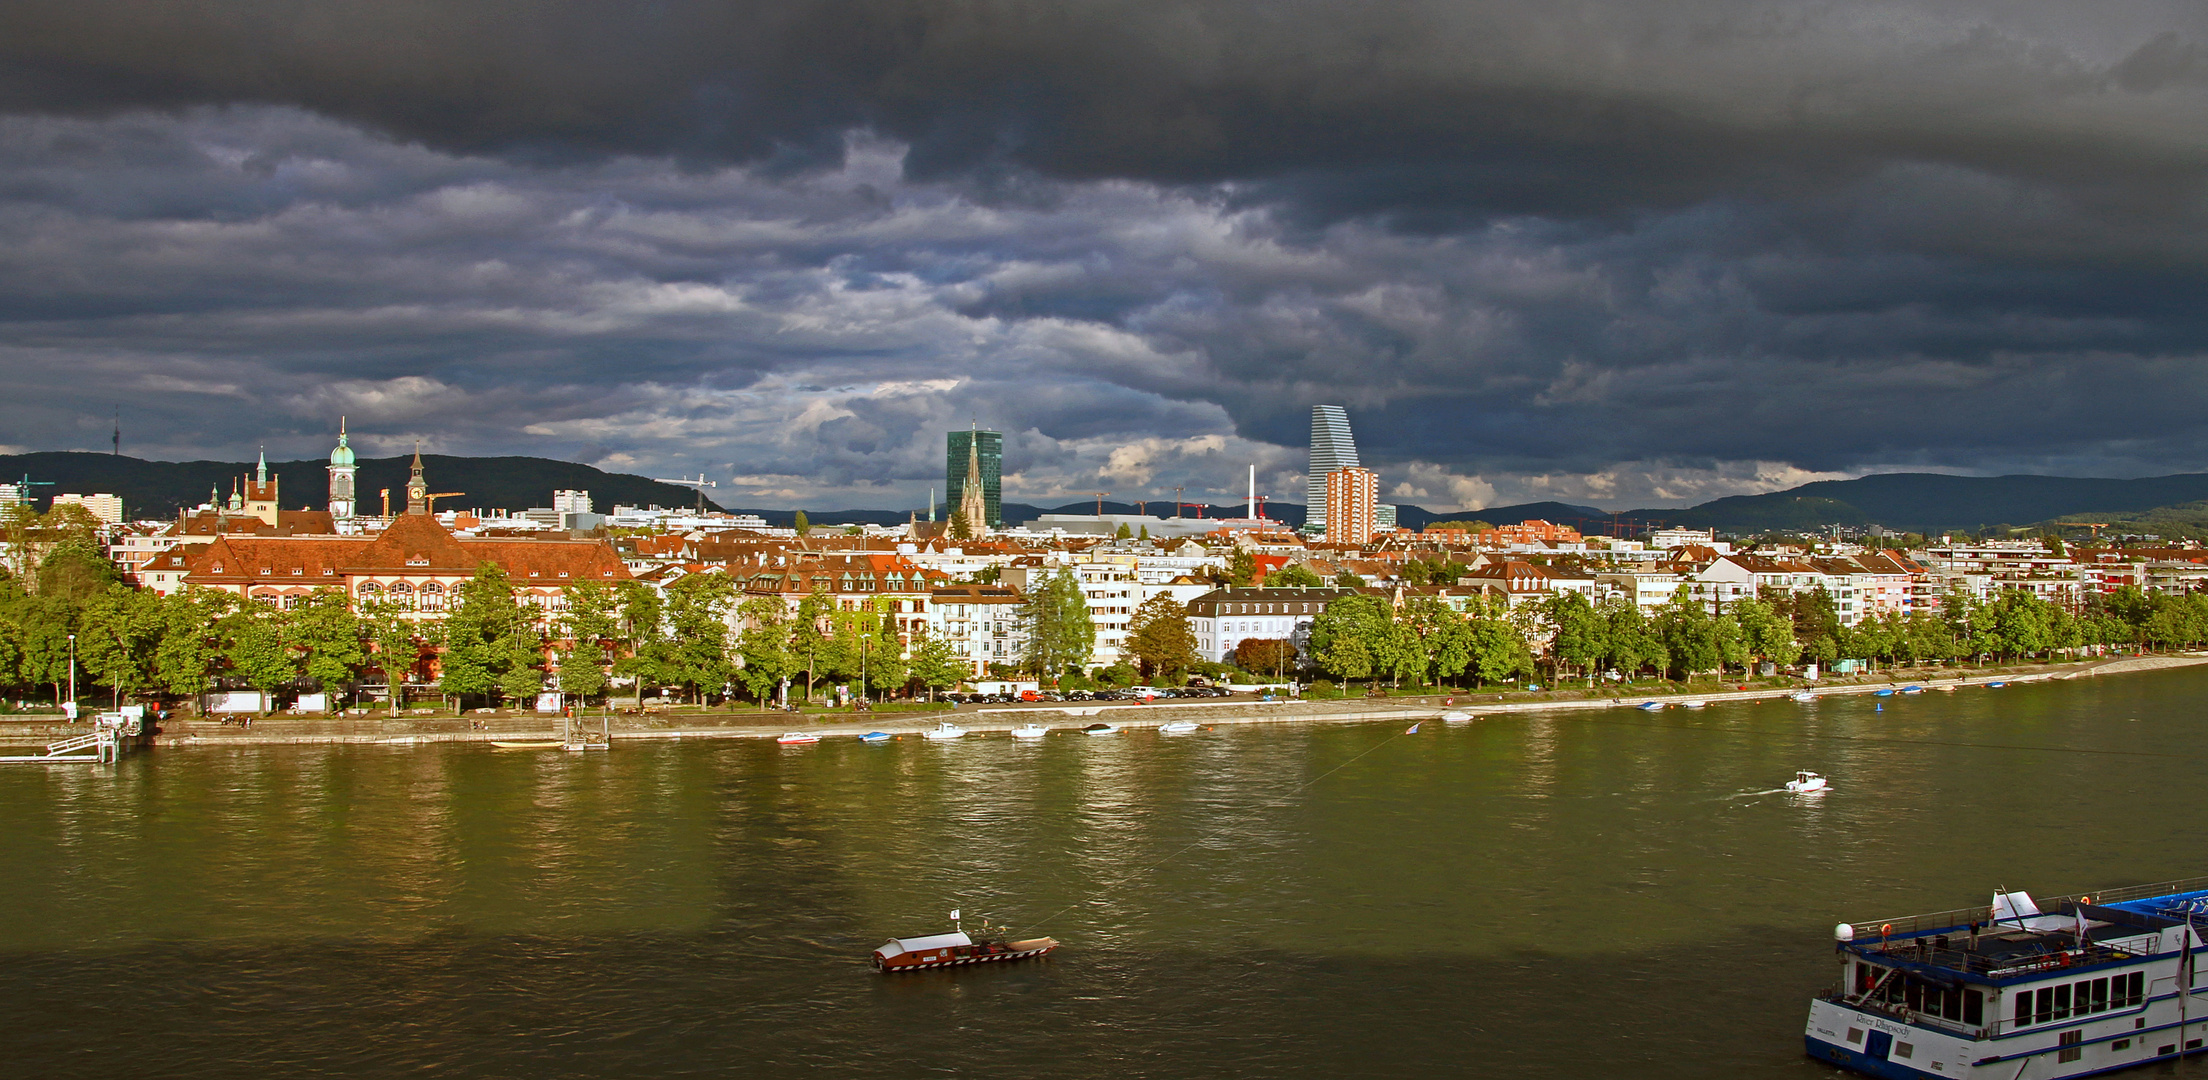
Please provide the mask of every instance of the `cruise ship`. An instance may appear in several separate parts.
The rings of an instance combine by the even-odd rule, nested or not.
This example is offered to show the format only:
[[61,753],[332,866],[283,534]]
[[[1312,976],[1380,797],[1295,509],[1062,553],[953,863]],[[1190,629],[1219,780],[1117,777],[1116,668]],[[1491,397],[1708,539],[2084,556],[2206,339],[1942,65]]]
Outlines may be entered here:
[[2036,901],[2027,892],[1997,892],[1990,906],[1837,926],[1834,936],[1841,961],[1838,986],[1812,1001],[1805,1033],[1808,1055],[1874,1077],[1905,1078],[1974,1077],[2031,1080],[2085,1076],[2201,1052],[2208,1035],[2208,973],[2200,955],[2208,925],[2208,877]]

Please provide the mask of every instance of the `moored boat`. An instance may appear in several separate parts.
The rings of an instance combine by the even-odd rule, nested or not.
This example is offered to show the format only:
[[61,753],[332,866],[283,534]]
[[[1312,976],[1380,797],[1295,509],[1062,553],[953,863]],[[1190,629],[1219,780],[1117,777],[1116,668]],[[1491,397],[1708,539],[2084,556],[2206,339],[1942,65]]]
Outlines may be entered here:
[[936,729],[923,733],[925,738],[931,740],[947,740],[960,738],[967,734],[967,730],[960,726],[949,722],[940,722]]
[[1474,720],[1474,716],[1468,712],[1459,710],[1452,710],[1442,714],[1441,719],[1450,724],[1469,723]]
[[1813,702],[1817,700],[1817,695],[1806,690],[1804,691],[1798,691],[1788,696],[1792,700],[1798,702]]
[[1039,739],[1047,735],[1048,729],[1039,724],[1027,723],[1014,728],[1009,732],[1014,739]]
[[817,743],[821,740],[817,734],[805,732],[789,732],[778,737],[776,741],[780,744],[787,745],[793,745]]
[[556,749],[561,748],[564,744],[558,740],[534,740],[518,741],[493,741],[491,745],[497,749],[506,750],[523,750]]
[[1838,925],[1839,984],[1813,1000],[1804,1032],[1808,1056],[1867,1074],[1884,1077],[2060,1080],[2203,1052],[2202,1007],[2208,1004],[2208,978],[2197,972],[2208,922],[2208,877],[2035,902],[2027,892],[1996,892],[1991,906]]
[[1699,709],[1706,708],[1708,704],[1706,701],[1698,700],[1692,700],[1681,703],[1681,707],[1688,709]]
[[1896,692],[1894,688],[1889,687],[1887,688],[1881,688],[1874,691],[1874,696],[1879,697],[1886,697],[1893,696]]
[[893,737],[890,733],[878,731],[871,731],[858,736],[859,740],[866,743],[876,743],[890,741]]
[[1105,736],[1117,734],[1120,729],[1114,724],[1100,722],[1085,726],[1082,730],[1085,734],[1092,736]]
[[1655,701],[1646,701],[1634,707],[1643,711],[1659,711],[1666,707],[1663,703]]
[[1900,688],[1898,692],[1904,695],[1920,694],[1924,692],[1925,687],[1915,684],[1910,684]]
[[961,931],[915,938],[891,939],[873,953],[873,965],[878,972],[890,973],[1031,958],[1046,954],[1060,946],[1055,939],[1044,937],[1013,941],[984,938],[978,941]]
[[1158,729],[1162,734],[1175,735],[1192,733],[1199,730],[1199,725],[1193,721],[1185,720],[1175,720],[1162,725]]

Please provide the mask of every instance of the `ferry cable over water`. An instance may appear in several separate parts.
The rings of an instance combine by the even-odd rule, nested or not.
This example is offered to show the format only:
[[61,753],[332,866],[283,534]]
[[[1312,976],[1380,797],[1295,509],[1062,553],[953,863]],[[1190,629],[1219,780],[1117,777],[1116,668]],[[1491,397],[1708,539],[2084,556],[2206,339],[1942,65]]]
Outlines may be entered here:
[[1878,1077],[1925,1078],[1965,1076],[2004,1080],[2058,1080],[2201,1053],[2208,1028],[2208,973],[2200,962],[2208,923],[2208,877],[2059,898],[2042,907],[2027,892],[1998,892],[1991,906],[1837,926],[1835,947],[1842,957],[1839,985],[1812,1001],[1805,1033],[1805,1051],[1813,1057]]

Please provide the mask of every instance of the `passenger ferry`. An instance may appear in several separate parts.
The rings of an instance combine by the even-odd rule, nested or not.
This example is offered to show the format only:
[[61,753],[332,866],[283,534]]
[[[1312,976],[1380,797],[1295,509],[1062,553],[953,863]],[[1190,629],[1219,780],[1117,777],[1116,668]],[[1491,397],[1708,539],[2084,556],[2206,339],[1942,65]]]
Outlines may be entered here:
[[2026,892],[1997,892],[1991,906],[1835,927],[1841,982],[1812,1002],[1804,1038],[1808,1055],[1869,1075],[1898,1078],[1971,1077],[2030,1080],[2084,1076],[2201,1052],[2208,1035],[2208,965],[2201,956],[2208,925],[2208,877],[2035,902]]

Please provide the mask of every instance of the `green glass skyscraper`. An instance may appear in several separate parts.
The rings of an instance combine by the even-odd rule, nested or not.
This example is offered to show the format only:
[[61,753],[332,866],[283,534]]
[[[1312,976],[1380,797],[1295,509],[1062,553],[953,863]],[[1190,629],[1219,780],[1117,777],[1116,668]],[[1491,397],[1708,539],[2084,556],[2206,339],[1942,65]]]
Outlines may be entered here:
[[970,473],[978,474],[982,500],[988,520],[975,524],[994,529],[1003,527],[1001,504],[1001,475],[1002,433],[977,429],[966,432],[953,431],[947,434],[945,506],[954,510],[963,504]]

